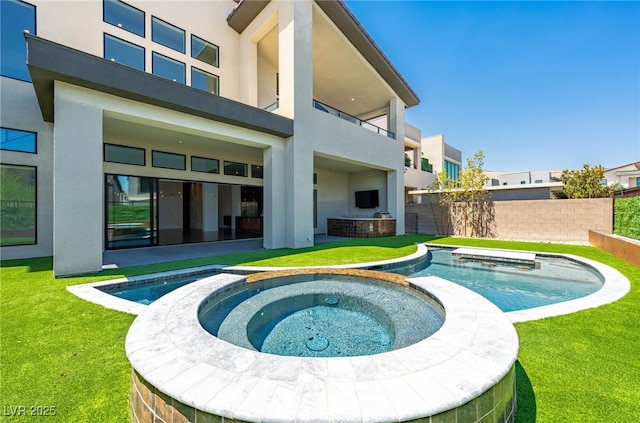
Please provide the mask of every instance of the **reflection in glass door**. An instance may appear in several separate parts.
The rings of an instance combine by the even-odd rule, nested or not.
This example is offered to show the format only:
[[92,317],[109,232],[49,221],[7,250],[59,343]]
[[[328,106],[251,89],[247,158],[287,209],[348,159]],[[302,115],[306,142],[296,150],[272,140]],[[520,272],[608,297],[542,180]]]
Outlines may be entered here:
[[111,249],[157,245],[158,241],[157,232],[157,180],[153,178],[106,174],[105,182],[106,249]]

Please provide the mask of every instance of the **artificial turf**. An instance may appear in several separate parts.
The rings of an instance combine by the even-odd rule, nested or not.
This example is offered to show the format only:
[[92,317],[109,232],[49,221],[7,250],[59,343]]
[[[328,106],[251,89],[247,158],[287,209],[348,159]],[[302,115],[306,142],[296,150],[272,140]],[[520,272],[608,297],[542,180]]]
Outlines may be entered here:
[[[325,243],[303,250],[266,250],[105,271],[97,274],[61,279],[53,278],[51,258],[3,261],[0,270],[0,414],[3,420],[26,421],[31,413],[45,410],[31,407],[55,407],[55,421],[128,422],[128,398],[130,367],[124,352],[124,339],[134,316],[107,309],[77,298],[66,290],[67,285],[209,264],[294,265],[321,265],[380,260],[407,255],[415,250],[414,243],[426,241],[438,243],[566,253],[574,254],[602,262],[618,269],[631,281],[631,291],[623,298],[611,304],[569,315],[515,324],[521,342],[517,366],[518,422],[640,422],[640,269],[593,247],[539,243],[528,243],[452,238],[438,239],[422,235]],[[22,412],[21,405],[28,416],[16,415]]]

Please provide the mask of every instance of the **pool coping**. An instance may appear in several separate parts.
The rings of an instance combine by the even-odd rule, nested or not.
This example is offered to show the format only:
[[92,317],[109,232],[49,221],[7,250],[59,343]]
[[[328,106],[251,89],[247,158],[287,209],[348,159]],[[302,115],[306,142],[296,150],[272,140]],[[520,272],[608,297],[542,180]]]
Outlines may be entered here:
[[[400,258],[379,261],[330,266],[284,267],[272,267],[212,265],[137,276],[84,284],[67,286],[67,290],[84,300],[98,304],[107,308],[131,314],[138,315],[149,306],[119,298],[101,291],[97,287],[121,283],[133,283],[156,278],[177,278],[194,274],[214,271],[219,272],[229,271],[248,274],[255,272],[282,271],[301,269],[352,269],[363,268],[382,271],[387,267],[419,260],[427,254],[429,248],[458,248],[463,246],[422,243],[417,243],[417,252]],[[525,252],[548,257],[562,257],[591,267],[600,273],[604,278],[604,284],[599,290],[587,296],[576,299],[550,305],[505,313],[513,323],[522,322],[568,314],[586,309],[598,307],[616,301],[628,293],[630,289],[630,281],[617,270],[605,264],[579,256],[569,254],[529,251]],[[478,247],[473,247],[477,249],[484,249],[492,251],[517,251],[511,250]]]
[[445,307],[446,316],[443,326],[431,336],[413,345],[384,353],[366,356],[321,358],[287,357],[265,354],[235,346],[210,335],[199,323],[198,312],[201,302],[215,291],[246,281],[246,276],[222,273],[184,286],[158,299],[136,318],[126,337],[125,350],[134,370],[151,385],[164,394],[198,410],[215,415],[245,421],[281,421],[314,422],[327,421],[360,422],[405,421],[437,414],[464,405],[490,389],[512,371],[519,349],[518,337],[512,323],[494,304],[470,290],[435,276],[413,278],[405,277],[410,286],[429,293]]

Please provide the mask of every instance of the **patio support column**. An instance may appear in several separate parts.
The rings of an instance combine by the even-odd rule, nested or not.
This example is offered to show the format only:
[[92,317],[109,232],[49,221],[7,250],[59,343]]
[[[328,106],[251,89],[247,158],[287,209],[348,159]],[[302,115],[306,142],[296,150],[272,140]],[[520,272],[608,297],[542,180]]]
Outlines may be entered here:
[[263,169],[264,173],[263,200],[263,247],[269,249],[282,248],[286,246],[286,235],[285,237],[287,217],[286,210],[284,206],[286,198],[286,188],[285,156],[284,145],[276,144],[263,151]]
[[91,95],[91,91],[55,81],[55,108],[53,184],[53,201],[54,227],[53,232],[54,276],[60,276],[99,271],[102,267],[102,259],[104,228],[103,191],[104,180],[102,168],[102,111],[99,105]]
[[293,1],[291,2],[282,2],[279,13],[279,42],[280,106],[278,112],[285,116],[294,118],[294,136],[287,139],[285,149],[285,183],[286,193],[284,207],[286,218],[285,226],[286,246],[292,248],[301,248],[313,245],[314,236],[313,221],[313,134],[308,123],[312,121],[313,77],[312,43],[313,35],[313,1]]
[[405,106],[399,98],[391,98],[389,106],[389,129],[396,134],[395,145],[397,148],[398,165],[396,169],[391,171],[387,171],[387,179],[388,201],[389,212],[396,218],[396,235],[401,235],[405,233],[405,217],[404,184],[404,152],[405,120]]

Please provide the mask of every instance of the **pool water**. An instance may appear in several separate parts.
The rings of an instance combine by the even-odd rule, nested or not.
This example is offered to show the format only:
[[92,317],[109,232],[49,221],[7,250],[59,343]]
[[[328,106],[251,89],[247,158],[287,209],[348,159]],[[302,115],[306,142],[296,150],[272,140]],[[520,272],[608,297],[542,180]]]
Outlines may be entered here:
[[423,269],[411,275],[412,277],[437,276],[456,283],[476,292],[488,299],[505,312],[527,309],[566,301],[586,296],[595,292],[602,287],[603,281],[597,272],[584,265],[562,258],[536,256],[539,268],[487,261],[467,260],[458,260],[452,256],[449,249],[435,249],[429,248],[430,257],[429,264]]
[[[457,261],[451,254],[451,249],[429,247],[428,259],[420,269],[415,269],[408,276],[414,277],[429,276],[438,276],[461,285],[478,293],[491,301],[505,312],[527,309],[561,302],[583,297],[595,292],[602,287],[603,282],[599,273],[586,266],[564,258],[552,257],[536,257],[539,268],[533,269],[528,267],[488,261]],[[112,295],[142,304],[147,305],[171,291],[199,279],[209,276],[215,273],[206,273],[175,279],[143,282],[134,284],[121,284],[97,288]],[[384,271],[394,272],[393,268]]]
[[337,275],[312,275],[281,276],[236,287],[208,299],[199,312],[200,323],[210,334],[237,346],[275,355],[307,357],[345,357],[377,354],[408,346],[427,338],[438,330],[444,322],[444,312],[441,305],[430,296],[408,286],[361,277]]
[[145,305],[149,305],[159,298],[178,288],[187,284],[206,277],[211,276],[217,272],[211,272],[207,273],[202,273],[195,275],[169,279],[152,280],[132,283],[130,282],[104,286],[97,288],[111,295],[141,304]]

